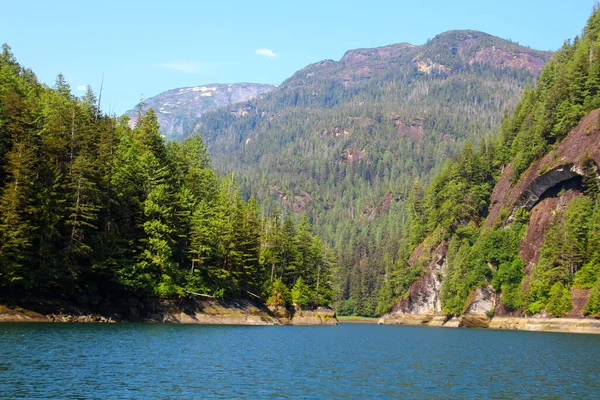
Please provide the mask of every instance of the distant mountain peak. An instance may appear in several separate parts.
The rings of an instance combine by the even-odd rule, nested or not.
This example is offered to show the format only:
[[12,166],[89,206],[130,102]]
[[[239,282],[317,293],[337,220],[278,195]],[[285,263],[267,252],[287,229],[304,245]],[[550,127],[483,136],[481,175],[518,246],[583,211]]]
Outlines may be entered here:
[[[215,83],[196,86],[179,88],[166,91],[158,95],[145,100],[142,109],[154,108],[158,118],[162,133],[169,139],[174,139],[191,134],[194,130],[198,119],[207,112],[237,103],[247,102],[263,95],[278,87],[278,85],[247,83],[240,83],[220,84]],[[131,118],[130,123],[134,124],[137,119],[137,105],[135,109],[130,110],[125,114]]]
[[363,60],[378,58],[389,58],[403,54],[408,49],[412,49],[418,46],[403,42],[404,43],[400,43],[383,46],[372,48],[362,48],[350,50],[346,52],[340,61],[342,63],[349,63],[356,64]]
[[[332,85],[342,85],[346,87],[357,87],[375,80],[383,82],[398,79],[407,74],[444,75],[465,71],[476,65],[485,65],[495,69],[510,68],[538,73],[553,53],[530,49],[517,43],[475,30],[453,30],[438,34],[424,45],[415,45],[404,42],[371,48],[361,48],[348,50],[339,61],[328,59],[311,64],[301,69],[280,86],[248,83],[222,84],[209,84],[175,89],[164,92],[145,101],[144,108],[154,107],[158,117],[162,133],[169,139],[183,138],[198,130],[200,119],[205,113],[237,103],[245,103],[260,97],[275,89],[284,90],[296,88],[302,90],[313,85],[317,82],[328,82]],[[134,124],[138,112],[134,109],[127,112]],[[239,107],[235,115],[245,115],[249,111]]]
[[504,39],[477,30],[453,30],[439,34],[422,46],[414,59],[419,60],[428,60],[432,62],[442,64],[449,68],[454,68],[461,65],[488,64],[494,68],[511,68],[539,72],[547,60],[552,56],[553,52],[535,50],[512,41]]
[[462,70],[476,64],[487,65],[495,69],[510,68],[538,72],[553,54],[552,52],[538,51],[486,33],[474,30],[452,30],[437,35],[422,46],[403,42],[379,47],[348,50],[339,61],[325,60],[311,64],[297,72],[282,85],[286,87],[302,87],[318,80],[328,80],[341,83],[345,86],[355,86],[372,79],[386,79],[386,75],[392,74],[407,65],[411,65],[414,71],[429,75],[433,73],[447,73],[451,71]]

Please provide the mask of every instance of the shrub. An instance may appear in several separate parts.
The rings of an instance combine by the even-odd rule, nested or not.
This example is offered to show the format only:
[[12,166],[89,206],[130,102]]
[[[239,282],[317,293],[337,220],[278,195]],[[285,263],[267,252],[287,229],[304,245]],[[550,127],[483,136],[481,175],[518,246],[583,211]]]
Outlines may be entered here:
[[314,296],[308,285],[304,281],[300,276],[297,280],[292,290],[291,295],[293,304],[303,307],[311,305],[314,303]]
[[561,317],[567,314],[573,307],[570,290],[564,286],[562,282],[559,281],[554,284],[550,290],[549,298],[547,303],[546,310],[548,313],[557,317]]
[[584,309],[584,315],[592,315],[600,318],[600,279],[598,279],[592,289],[590,293],[588,301]]
[[267,301],[267,305],[278,306],[285,306],[291,304],[291,297],[290,292],[286,285],[280,280],[276,280],[272,286],[271,293]]
[[546,285],[541,281],[537,279],[532,279],[528,290],[526,296],[527,309],[530,314],[536,314],[544,309],[548,300],[548,294]]
[[575,275],[574,282],[574,286],[587,289],[592,288],[597,281],[597,277],[600,272],[600,264],[594,260],[585,264]]
[[507,309],[512,310],[516,310],[520,308],[523,304],[523,298],[522,289],[520,284],[502,284],[502,300]]

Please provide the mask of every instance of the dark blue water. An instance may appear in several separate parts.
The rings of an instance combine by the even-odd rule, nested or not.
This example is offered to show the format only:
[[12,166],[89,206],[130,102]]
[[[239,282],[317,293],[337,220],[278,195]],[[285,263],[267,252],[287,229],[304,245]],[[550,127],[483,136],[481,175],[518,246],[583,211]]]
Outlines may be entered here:
[[214,397],[237,398],[448,398],[587,398],[600,396],[600,336],[587,335],[344,324],[337,327],[251,327],[126,324],[111,325],[89,324],[0,324],[0,398],[199,398]]

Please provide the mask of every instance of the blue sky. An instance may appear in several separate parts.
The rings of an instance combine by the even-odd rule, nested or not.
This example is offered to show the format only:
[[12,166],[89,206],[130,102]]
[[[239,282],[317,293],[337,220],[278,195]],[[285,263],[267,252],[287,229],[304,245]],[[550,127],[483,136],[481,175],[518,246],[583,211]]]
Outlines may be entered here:
[[555,50],[567,39],[579,34],[592,10],[593,0],[579,0],[429,1],[353,1],[284,1],[201,1],[122,1],[104,0],[88,1],[0,0],[0,42],[8,42],[19,62],[33,70],[42,82],[52,85],[58,73],[64,73],[75,95],[82,94],[81,88],[89,83],[97,93],[104,73],[103,111],[120,114],[135,106],[142,94],[146,99],[168,89],[212,83],[254,82],[280,83],[305,65],[325,59],[340,59],[346,50],[402,42],[422,44],[439,33],[454,29],[475,29],[518,42],[536,49]]

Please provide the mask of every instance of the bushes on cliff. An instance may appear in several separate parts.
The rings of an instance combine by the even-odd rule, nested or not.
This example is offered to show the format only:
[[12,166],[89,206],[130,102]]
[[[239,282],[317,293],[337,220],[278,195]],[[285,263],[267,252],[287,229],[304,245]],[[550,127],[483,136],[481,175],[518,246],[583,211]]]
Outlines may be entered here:
[[596,9],[589,19],[582,36],[565,42],[562,48],[546,65],[534,90],[526,89],[514,113],[502,123],[500,138],[500,146],[504,149],[500,159],[503,164],[514,159],[513,182],[538,158],[546,153],[551,145],[562,140],[584,115],[600,106],[600,81],[598,77],[600,69],[600,38],[598,34],[600,30],[600,12]]
[[506,228],[488,231],[480,237],[479,230],[468,226],[457,229],[450,242],[447,258],[448,266],[440,297],[444,311],[453,314],[461,314],[466,304],[469,294],[479,286],[484,286],[491,283],[497,292],[502,292],[505,304],[510,309],[517,309],[522,305],[520,286],[523,276],[523,263],[518,255],[519,243],[522,237],[528,216],[526,212],[519,212],[516,217],[514,222]]
[[598,279],[598,274],[600,274],[600,258],[598,254],[595,254],[594,258],[588,262],[576,273],[573,286],[586,289],[592,288]]
[[277,280],[272,283],[271,293],[267,301],[267,305],[274,306],[286,306],[292,303],[292,297],[290,291],[286,285],[280,280]]
[[[504,303],[510,309],[518,309],[524,306],[528,313],[535,314],[545,309],[553,315],[564,315],[570,308],[570,290],[573,284],[582,287],[596,287],[600,265],[600,208],[597,204],[598,191],[596,171],[590,157],[583,160],[584,176],[582,184],[585,197],[577,197],[571,200],[564,212],[557,212],[553,222],[546,231],[538,262],[535,266],[526,292],[522,294],[523,265],[518,255],[519,244],[528,220],[525,210],[518,210],[512,223],[466,237],[464,228],[470,224],[479,227],[486,215],[490,192],[499,174],[512,161],[512,183],[516,182],[532,163],[565,137],[583,116],[600,105],[600,11],[597,7],[592,14],[582,36],[566,43],[544,69],[535,90],[527,86],[513,114],[504,121],[497,141],[488,146],[488,141],[475,152],[471,146],[466,146],[432,181],[424,195],[417,191],[411,198],[411,214],[409,233],[411,245],[415,246],[432,232],[441,229],[449,243],[446,275],[441,292],[442,308],[447,312],[455,314],[462,311],[468,296],[477,286],[492,283],[497,292],[501,292]],[[507,218],[510,211],[503,211],[501,215]]]
[[521,285],[524,274],[524,264],[520,258],[517,258],[510,262],[501,263],[492,281],[494,288],[502,293],[502,301],[508,310],[515,310],[521,307],[523,302]]
[[315,304],[315,296],[308,285],[304,281],[300,276],[292,289],[291,294],[292,301],[294,305],[298,305],[302,307],[310,306]]
[[564,285],[559,281],[554,284],[550,290],[548,302],[546,306],[546,310],[548,314],[558,317],[562,317],[572,310],[573,307],[571,295],[569,288]]
[[593,316],[600,317],[600,279],[598,279],[596,283],[593,287],[591,291],[589,296],[588,301],[584,309],[584,314]]
[[[539,261],[534,267],[529,289],[526,294],[525,298],[528,311],[532,314],[539,312],[547,306],[555,307],[557,293],[551,293],[559,282],[568,290],[573,286],[584,288],[592,287],[596,281],[599,268],[599,238],[600,218],[599,207],[586,197],[576,197],[570,201],[563,213],[557,213],[551,225],[546,231],[540,253]],[[552,300],[554,305],[550,306]]]

